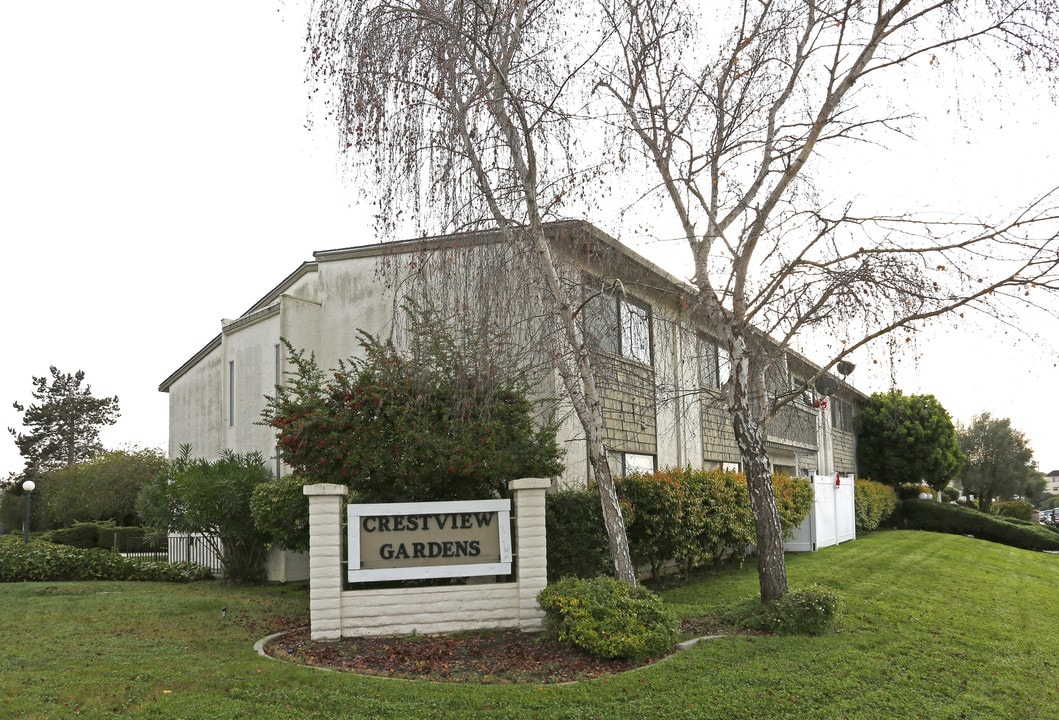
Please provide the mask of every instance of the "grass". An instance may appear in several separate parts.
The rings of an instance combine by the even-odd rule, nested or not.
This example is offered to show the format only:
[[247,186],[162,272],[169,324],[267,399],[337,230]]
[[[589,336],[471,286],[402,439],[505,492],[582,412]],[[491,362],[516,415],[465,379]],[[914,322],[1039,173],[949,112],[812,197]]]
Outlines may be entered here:
[[[1051,718],[1059,716],[1054,600],[1059,583],[1059,557],[951,535],[905,531],[881,532],[813,554],[787,556],[792,587],[816,583],[837,590],[844,600],[838,632],[820,637],[734,637],[707,641],[657,665],[569,686],[475,686],[375,679],[293,666],[257,656],[251,646],[280,623],[306,616],[307,594],[303,588],[230,588],[216,582],[179,585],[144,583],[29,583],[0,585],[0,638],[0,707],[5,718],[132,717],[151,718],[623,718]],[[690,585],[664,592],[667,603],[684,615],[713,613],[756,594],[756,570],[750,565],[709,572]]]

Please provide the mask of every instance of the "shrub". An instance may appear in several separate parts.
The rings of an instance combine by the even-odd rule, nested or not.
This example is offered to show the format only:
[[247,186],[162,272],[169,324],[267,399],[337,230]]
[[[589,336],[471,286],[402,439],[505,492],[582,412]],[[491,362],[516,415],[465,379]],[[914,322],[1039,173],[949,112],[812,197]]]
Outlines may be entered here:
[[697,537],[705,524],[705,510],[696,492],[681,482],[684,471],[669,470],[646,474],[633,474],[618,481],[618,495],[633,511],[626,514],[626,530],[633,562],[638,566],[648,565],[655,580],[660,578],[662,567],[682,556],[693,556]]
[[539,593],[538,601],[545,614],[547,627],[559,641],[571,643],[591,654],[605,658],[622,658],[643,659],[660,656],[672,649],[676,639],[676,623],[667,612],[660,597],[643,587],[634,587],[610,578],[590,579],[568,578],[552,584]]
[[185,582],[212,579],[212,572],[208,569],[192,563],[171,563],[123,557],[118,553],[100,548],[84,549],[50,543],[38,540],[25,545],[21,537],[9,536],[0,539],[0,582],[44,581],[51,582],[97,580],[119,580]]
[[272,480],[271,471],[259,453],[239,454],[225,450],[218,460],[192,459],[190,446],[183,445],[179,456],[168,465],[166,471],[143,487],[137,501],[137,510],[147,523],[160,533],[171,531],[202,535],[203,539],[220,558],[225,579],[234,582],[252,582],[262,577],[269,536],[255,527],[250,510],[250,498],[256,487]]
[[892,486],[868,480],[857,479],[855,483],[855,516],[856,528],[858,532],[866,532],[877,529],[881,523],[891,517],[898,505],[897,494]]
[[110,521],[91,523],[75,523],[72,527],[53,530],[43,534],[42,539],[57,544],[68,545],[85,549],[95,547],[127,551],[133,543],[138,548],[143,546],[143,539],[152,534],[151,529],[135,526],[118,526]]
[[817,585],[813,585],[803,590],[793,590],[777,599],[765,604],[755,603],[751,610],[740,619],[740,625],[752,631],[775,633],[781,635],[822,635],[833,628],[839,609],[839,598],[835,592]]
[[[656,580],[665,566],[675,563],[687,573],[695,566],[733,554],[740,556],[755,539],[754,523],[744,476],[731,471],[669,468],[646,474],[635,474],[617,481],[617,490],[623,506],[631,554],[635,563],[648,566]],[[549,496],[547,507],[549,547],[549,580],[567,576],[586,577],[610,573],[611,567],[597,494],[593,491],[569,491]],[[781,474],[774,475],[773,483],[783,531],[788,534],[801,524],[811,508],[813,493],[810,481]]]
[[296,473],[314,482],[346,484],[354,501],[374,503],[481,499],[506,496],[508,480],[523,477],[547,477],[561,472],[561,451],[555,439],[557,425],[544,417],[532,401],[528,378],[489,366],[488,355],[462,352],[460,339],[448,336],[441,320],[431,324],[431,315],[411,315],[412,348],[400,353],[394,345],[361,333],[362,357],[340,362],[336,371],[324,372],[310,356],[287,344],[294,373],[267,403],[262,415],[265,423],[276,430],[280,455]]
[[901,508],[905,528],[917,529],[970,536],[1028,550],[1053,551],[1059,550],[1059,535],[1037,523],[999,517],[961,506],[920,500],[905,500]]
[[1023,501],[1005,501],[1001,502],[993,503],[992,508],[993,513],[1002,517],[1013,518],[1021,520],[1030,521],[1032,517],[1032,513],[1034,509],[1031,503]]
[[961,493],[959,489],[950,485],[941,490],[942,498],[947,502],[953,503],[959,499]]
[[903,500],[912,499],[919,499],[920,494],[927,493],[936,498],[935,491],[929,486],[924,484],[908,483],[902,483],[897,489],[899,499]]
[[47,533],[43,536],[45,540],[56,544],[65,545],[85,549],[99,547],[100,535],[99,525],[91,523],[75,523],[72,527],[54,530]]
[[783,472],[773,473],[772,479],[777,506],[780,516],[784,536],[789,538],[811,512],[814,497],[814,493],[811,482],[808,478],[792,477]]
[[[631,476],[618,481],[618,495],[630,505],[632,518],[628,525],[629,541],[634,560],[649,563],[654,577],[665,564],[675,562],[687,573],[695,566],[730,554],[742,555],[755,538],[754,523],[744,474],[716,469],[669,468],[646,475]],[[810,481],[777,473],[772,480],[784,535],[789,535],[804,519],[811,509],[813,493]]]
[[264,482],[253,489],[250,499],[250,509],[253,522],[258,529],[271,536],[273,544],[293,552],[307,552],[309,548],[309,522],[308,499],[303,492],[303,486],[310,483],[304,478],[296,475],[290,475]]
[[589,578],[609,575],[613,571],[598,493],[594,490],[564,490],[548,495],[546,505],[547,557],[549,582],[566,577]]

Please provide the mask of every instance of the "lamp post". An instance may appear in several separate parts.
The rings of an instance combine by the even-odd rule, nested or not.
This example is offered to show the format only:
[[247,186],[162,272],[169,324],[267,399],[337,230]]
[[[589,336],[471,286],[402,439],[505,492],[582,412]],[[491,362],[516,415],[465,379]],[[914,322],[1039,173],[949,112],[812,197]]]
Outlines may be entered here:
[[31,505],[32,493],[35,488],[35,484],[33,480],[28,480],[23,483],[22,487],[26,495],[24,530],[24,542],[28,546],[29,540]]

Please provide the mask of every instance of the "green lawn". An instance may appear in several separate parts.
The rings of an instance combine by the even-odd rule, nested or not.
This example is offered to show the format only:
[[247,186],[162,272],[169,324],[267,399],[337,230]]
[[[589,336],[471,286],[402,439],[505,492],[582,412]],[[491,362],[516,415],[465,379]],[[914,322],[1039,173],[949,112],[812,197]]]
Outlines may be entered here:
[[[230,588],[218,583],[179,585],[143,583],[30,583],[0,585],[0,716],[23,718],[105,717],[115,715],[154,718],[719,718],[1059,718],[1059,635],[1055,631],[1059,557],[956,536],[906,531],[876,533],[840,547],[787,558],[792,587],[814,582],[838,590],[844,601],[838,632],[817,638],[735,637],[708,641],[659,664],[622,675],[564,686],[469,686],[366,678],[293,666],[256,656],[251,645],[272,630],[276,617],[305,616],[308,596],[303,588]],[[724,569],[664,596],[680,612],[692,614],[731,605],[756,594],[756,571],[749,562],[742,570]]]

